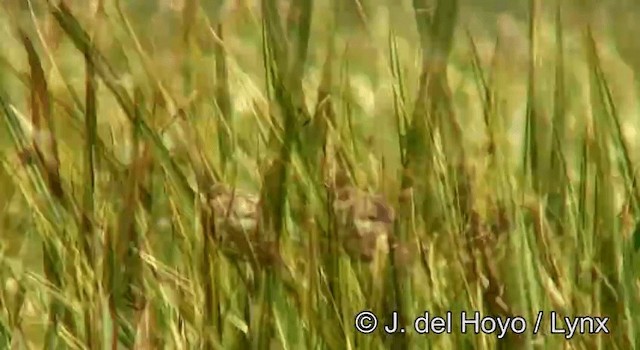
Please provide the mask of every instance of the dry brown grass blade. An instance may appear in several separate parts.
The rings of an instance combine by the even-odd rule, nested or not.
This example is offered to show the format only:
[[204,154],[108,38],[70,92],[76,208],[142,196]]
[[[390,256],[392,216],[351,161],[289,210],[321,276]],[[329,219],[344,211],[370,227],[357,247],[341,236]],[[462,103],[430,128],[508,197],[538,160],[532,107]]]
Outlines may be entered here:
[[43,68],[41,62],[33,44],[26,33],[21,29],[19,29],[19,36],[27,52],[30,69],[30,89],[31,93],[30,97],[31,121],[35,131],[33,143],[33,150],[40,162],[44,167],[44,172],[49,189],[54,198],[65,204],[66,198],[63,188],[59,171],[60,163],[56,138],[53,125],[51,104],[46,80]]
[[[145,288],[143,281],[143,263],[141,258],[142,246],[141,235],[136,220],[140,203],[140,186],[148,181],[152,158],[150,148],[147,144],[142,142],[139,128],[133,128],[133,142],[134,156],[124,180],[123,193],[123,202],[120,215],[115,227],[111,228],[106,237],[107,257],[107,263],[104,270],[105,276],[105,290],[109,291],[109,304],[113,325],[112,339],[121,341],[122,335],[130,333],[131,324],[125,321],[137,318],[146,303]],[[143,109],[144,103],[140,90],[136,88],[135,97],[136,106]],[[140,112],[136,118],[141,118]],[[134,338],[130,343],[136,343]]]

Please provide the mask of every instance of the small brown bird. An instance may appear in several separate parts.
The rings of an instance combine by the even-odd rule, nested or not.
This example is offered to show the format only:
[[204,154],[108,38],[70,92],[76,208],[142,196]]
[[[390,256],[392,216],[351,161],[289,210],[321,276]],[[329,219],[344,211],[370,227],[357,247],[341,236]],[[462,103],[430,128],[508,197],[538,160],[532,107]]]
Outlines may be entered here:
[[406,260],[405,247],[397,243],[393,234],[393,225],[396,217],[394,208],[388,204],[382,196],[366,192],[349,185],[347,176],[341,171],[337,171],[333,185],[333,208],[338,218],[338,223],[344,230],[343,242],[345,250],[352,257],[365,262],[371,262],[379,256],[386,256],[391,248],[402,255],[401,260]]
[[258,227],[260,216],[260,201],[258,195],[237,189],[221,183],[216,183],[211,187],[206,195],[207,203],[213,215],[215,224],[223,245],[227,245],[239,250],[245,254],[250,252],[252,248],[252,244],[257,242],[259,238],[258,233]]
[[389,248],[387,242],[388,237],[391,233],[392,226],[394,219],[394,214],[393,209],[386,205],[380,198],[350,187],[338,189],[335,198],[333,205],[335,211],[339,219],[340,225],[347,229],[345,239],[345,248],[350,255],[365,261],[371,261],[378,250],[387,254]]

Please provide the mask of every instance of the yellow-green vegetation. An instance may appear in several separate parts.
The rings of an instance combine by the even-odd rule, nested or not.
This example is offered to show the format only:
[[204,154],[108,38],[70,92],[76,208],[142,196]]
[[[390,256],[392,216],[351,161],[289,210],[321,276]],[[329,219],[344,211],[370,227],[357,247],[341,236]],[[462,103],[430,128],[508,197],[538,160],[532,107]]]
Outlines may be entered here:
[[[403,0],[149,0],[2,0],[0,8],[0,349],[493,349],[634,349],[640,345],[640,288],[638,254],[640,247],[640,191],[637,187],[639,97],[634,74],[640,71],[638,8],[631,1],[548,0]],[[528,326],[523,334],[461,334],[459,316],[462,311],[496,317],[524,317]],[[551,311],[563,316],[608,317],[609,334],[551,334]],[[415,334],[412,321],[426,311],[436,315],[453,314],[452,334]],[[355,315],[366,309],[378,314],[380,323],[376,332],[361,335],[355,328]],[[383,329],[397,310],[404,333],[386,334]],[[539,311],[545,312],[539,332],[533,332]]]

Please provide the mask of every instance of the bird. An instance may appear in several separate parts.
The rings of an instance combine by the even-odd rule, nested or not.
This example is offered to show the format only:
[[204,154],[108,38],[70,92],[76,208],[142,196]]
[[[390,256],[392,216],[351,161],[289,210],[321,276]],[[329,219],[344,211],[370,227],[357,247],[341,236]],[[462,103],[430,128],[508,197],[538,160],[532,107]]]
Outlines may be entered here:
[[[332,199],[331,207],[337,219],[340,243],[349,257],[360,262],[372,263],[379,257],[387,257],[391,250],[397,253],[394,261],[399,264],[405,264],[410,260],[411,250],[407,245],[400,243],[393,233],[396,216],[395,210],[382,195],[362,190],[350,184],[345,171],[337,171],[325,185],[327,185]],[[261,234],[261,199],[259,193],[242,190],[217,181],[209,189],[206,194],[207,203],[212,212],[218,236],[224,247],[235,250],[245,257],[250,254],[255,254],[258,258],[268,262],[278,261],[277,247],[271,242],[267,242]]]
[[380,257],[386,258],[390,252],[394,250],[394,264],[399,265],[407,265],[411,260],[411,249],[405,244],[401,243],[394,233],[394,225],[396,218],[396,212],[392,205],[380,194],[364,191],[355,186],[348,184],[348,179],[344,171],[338,171],[337,177],[333,191],[333,201],[332,205],[342,232],[341,237],[343,246],[346,252],[351,258],[364,263],[372,263]]
[[259,234],[258,230],[260,217],[260,200],[259,195],[233,187],[221,182],[216,182],[208,188],[205,194],[206,205],[213,218],[213,222],[215,226],[215,231],[221,245],[228,250],[232,250],[244,257],[251,253],[254,249],[254,245],[259,242]]

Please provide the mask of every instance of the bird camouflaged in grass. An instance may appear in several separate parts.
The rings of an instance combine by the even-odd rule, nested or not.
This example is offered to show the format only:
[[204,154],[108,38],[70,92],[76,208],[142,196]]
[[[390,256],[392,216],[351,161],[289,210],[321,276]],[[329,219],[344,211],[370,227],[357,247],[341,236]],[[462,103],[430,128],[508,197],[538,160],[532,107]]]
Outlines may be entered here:
[[[296,296],[295,279],[296,273],[286,264],[280,253],[277,242],[265,240],[260,228],[262,203],[259,194],[247,192],[219,182],[211,185],[206,195],[207,205],[212,214],[217,236],[222,252],[236,263],[243,261],[249,261],[254,269],[273,268],[281,272],[282,280],[286,288]],[[251,278],[245,275],[245,281],[250,288],[255,288]]]
[[381,258],[385,258],[393,249],[394,253],[394,265],[399,266],[407,265],[411,260],[411,251],[407,245],[400,243],[393,233],[396,216],[394,208],[380,195],[366,192],[348,184],[348,179],[344,172],[339,171],[332,187],[333,197],[333,209],[337,216],[339,225],[344,229],[342,233],[343,246],[350,257],[365,263],[371,263]]
[[207,204],[212,213],[216,230],[224,251],[245,258],[255,255],[257,261],[266,263],[277,258],[272,255],[276,252],[270,252],[269,245],[262,241],[258,231],[260,218],[260,200],[259,195],[234,188],[222,183],[215,183],[209,189],[206,195]]

